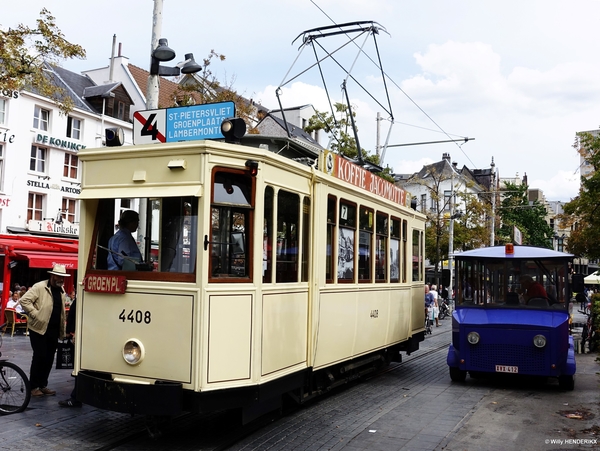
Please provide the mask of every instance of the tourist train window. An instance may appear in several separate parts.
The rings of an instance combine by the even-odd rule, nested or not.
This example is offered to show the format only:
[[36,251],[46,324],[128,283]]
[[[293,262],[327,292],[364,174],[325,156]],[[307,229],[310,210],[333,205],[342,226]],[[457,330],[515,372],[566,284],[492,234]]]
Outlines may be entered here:
[[71,117],[73,116],[68,116],[67,121],[67,129],[66,136],[73,139],[82,140],[82,123],[83,121],[77,118]]
[[36,146],[32,146],[31,149],[30,160],[30,164],[29,169],[36,172],[45,173],[46,169],[47,150],[48,149]]
[[43,220],[43,214],[45,198],[45,195],[37,193],[29,193],[28,198],[27,217],[27,221],[34,220]]
[[364,282],[371,282],[372,242],[374,223],[374,214],[372,209],[361,206],[359,210],[359,244],[358,248],[359,252],[358,257],[358,280]]
[[356,205],[344,201],[340,201],[339,208],[339,226],[338,249],[338,266],[337,270],[338,276],[338,281],[343,282],[350,282],[354,281],[355,265],[355,243],[356,221]]
[[198,213],[197,197],[186,196],[184,197],[109,199],[100,200],[94,216],[96,220],[88,265],[91,270],[108,270],[108,257],[111,252],[109,240],[118,231],[120,215],[126,210],[135,210],[139,215],[138,229],[131,234],[140,250],[141,259],[123,258],[122,271],[127,273],[128,279],[168,280],[194,282],[195,278],[197,251],[202,246],[197,237]]
[[206,241],[210,241],[207,250],[210,254],[209,274],[211,282],[230,282],[235,279],[250,280],[252,273],[252,225],[254,179],[244,171],[215,169],[213,173],[211,212],[211,223],[210,240],[206,236]]
[[49,110],[44,109],[38,106],[34,106],[34,111],[33,128],[38,129],[44,131],[49,131],[49,118],[50,114]]
[[[376,225],[376,238],[375,253],[376,257],[375,262],[375,280],[381,282],[387,281],[387,269],[388,265],[387,258],[387,249],[389,222],[388,215],[377,211],[375,227]],[[390,258],[390,265],[392,261]]]
[[333,196],[329,196],[327,200],[327,220],[326,243],[326,283],[334,283],[334,252],[335,246],[333,245],[335,237],[335,233],[337,214],[336,198]]
[[78,156],[74,154],[69,153],[65,153],[63,172],[64,177],[73,179],[77,179],[78,175]]

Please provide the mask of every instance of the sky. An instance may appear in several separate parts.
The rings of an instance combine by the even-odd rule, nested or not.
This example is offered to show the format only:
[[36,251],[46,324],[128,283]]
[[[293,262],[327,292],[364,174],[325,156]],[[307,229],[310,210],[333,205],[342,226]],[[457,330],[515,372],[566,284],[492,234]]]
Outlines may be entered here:
[[[412,173],[448,154],[461,167],[488,169],[493,159],[500,178],[527,177],[529,187],[542,189],[548,200],[570,201],[579,190],[579,157],[573,146],[576,132],[600,129],[600,60],[596,58],[600,12],[600,0],[487,0],[293,0],[231,0],[225,4],[201,1],[163,0],[161,35],[178,54],[174,63],[183,60],[184,53],[193,53],[198,61],[213,51],[225,55],[226,60],[210,64],[213,73],[240,93],[271,109],[280,108],[274,91],[281,86],[281,104],[285,108],[312,103],[319,111],[330,111],[324,85],[333,102],[343,102],[342,82],[346,79],[347,93],[356,112],[361,146],[373,153],[377,144],[377,123],[380,127],[380,146],[388,142],[384,163],[398,173]],[[64,60],[63,67],[76,72],[108,66],[114,34],[130,64],[147,68],[150,62],[154,2],[150,0],[115,0],[68,2],[61,0],[23,0],[3,4],[0,25],[7,28],[21,23],[33,26],[43,6],[50,11],[68,41],[81,45],[88,52],[85,60]],[[294,40],[308,29],[358,21],[375,21],[379,32],[375,36],[349,35],[356,39],[349,45],[347,35],[339,35],[317,39],[313,46],[301,46],[302,39]],[[316,65],[315,50],[320,58],[335,50],[332,58],[322,61],[323,81]],[[418,144],[468,137],[468,142]],[[387,95],[384,88],[378,58],[386,75]]]

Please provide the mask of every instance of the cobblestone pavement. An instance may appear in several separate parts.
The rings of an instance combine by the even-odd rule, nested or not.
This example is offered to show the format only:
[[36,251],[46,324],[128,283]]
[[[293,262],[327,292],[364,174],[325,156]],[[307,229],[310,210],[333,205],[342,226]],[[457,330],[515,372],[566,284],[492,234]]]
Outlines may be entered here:
[[[56,396],[33,399],[25,413],[0,417],[0,450],[142,450],[213,450],[217,449],[248,450],[442,450],[500,449],[479,446],[488,442],[505,449],[568,449],[544,445],[529,448],[521,443],[502,440],[502,431],[484,426],[478,417],[490,419],[483,414],[499,402],[503,406],[512,402],[497,394],[507,394],[506,387],[499,387],[491,383],[468,378],[465,384],[455,384],[450,381],[445,360],[450,337],[451,319],[445,319],[421,345],[420,350],[405,358],[403,364],[394,364],[384,373],[338,391],[272,422],[252,433],[228,448],[224,444],[231,428],[231,419],[226,415],[209,417],[189,416],[175,422],[162,437],[152,441],[145,432],[143,418],[97,410],[87,405],[78,410],[58,407],[57,401],[67,398],[73,386],[70,370],[52,370],[49,386],[58,392]],[[578,373],[575,392],[561,392],[560,403],[574,403],[573,397],[588,396],[590,402],[598,404],[597,394],[588,388],[597,389],[598,379],[595,355],[578,355]],[[2,353],[28,372],[31,355],[28,338],[23,336],[5,337]],[[556,387],[550,386],[538,396],[556,397]],[[593,427],[595,419],[579,423],[580,428]],[[511,396],[521,397],[519,389],[512,388]],[[505,437],[513,436],[515,431],[504,431]]]

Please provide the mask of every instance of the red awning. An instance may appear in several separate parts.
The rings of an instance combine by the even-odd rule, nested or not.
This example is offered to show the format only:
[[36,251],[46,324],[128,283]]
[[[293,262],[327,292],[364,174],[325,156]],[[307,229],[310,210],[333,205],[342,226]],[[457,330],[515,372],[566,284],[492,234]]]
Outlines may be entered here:
[[51,268],[56,264],[60,264],[65,266],[67,270],[76,270],[78,261],[77,260],[78,256],[77,253],[45,252],[37,252],[29,251],[25,252],[21,251],[17,251],[16,254],[20,256],[25,257],[29,260],[29,268]]

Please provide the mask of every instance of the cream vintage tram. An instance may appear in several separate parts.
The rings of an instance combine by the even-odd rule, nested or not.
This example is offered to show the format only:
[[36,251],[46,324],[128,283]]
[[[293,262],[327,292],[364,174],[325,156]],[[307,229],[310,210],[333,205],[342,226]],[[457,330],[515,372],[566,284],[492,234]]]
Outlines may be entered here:
[[[76,357],[78,399],[87,404],[114,411],[152,415],[175,415],[183,411],[206,411],[241,406],[247,413],[259,406],[276,408],[286,392],[300,402],[388,362],[401,360],[400,352],[416,351],[424,337],[423,283],[424,215],[408,207],[404,191],[331,152],[318,153],[289,139],[246,135],[241,144],[207,141],[84,149],[78,154],[83,164],[80,234],[80,259]],[[108,239],[114,234],[119,212],[130,208],[139,212],[141,225],[135,234],[144,262],[126,260],[122,271],[107,270]]]

